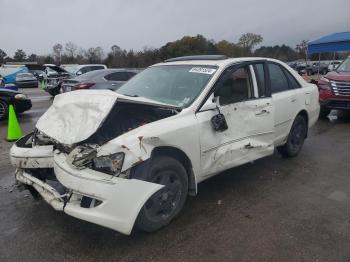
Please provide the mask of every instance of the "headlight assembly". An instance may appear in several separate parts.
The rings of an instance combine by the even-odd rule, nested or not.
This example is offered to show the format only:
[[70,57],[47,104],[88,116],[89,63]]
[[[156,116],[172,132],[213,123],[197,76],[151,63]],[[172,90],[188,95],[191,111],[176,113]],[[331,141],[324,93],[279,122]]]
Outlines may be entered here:
[[119,153],[112,154],[112,155],[95,157],[93,160],[93,168],[94,170],[106,173],[113,175],[119,175],[123,165],[124,157],[125,156],[123,152],[119,152]]
[[17,94],[16,96],[15,94],[15,99],[20,100],[24,100],[28,98],[25,94]]

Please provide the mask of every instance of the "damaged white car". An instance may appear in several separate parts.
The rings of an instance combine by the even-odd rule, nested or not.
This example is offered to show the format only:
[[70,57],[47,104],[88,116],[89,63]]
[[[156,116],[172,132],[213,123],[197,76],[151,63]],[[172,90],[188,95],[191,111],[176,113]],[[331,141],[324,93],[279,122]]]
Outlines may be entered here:
[[261,58],[240,58],[230,59],[220,56],[196,56],[171,59],[150,67],[134,77],[115,92],[104,90],[84,90],[58,95],[49,109],[38,121],[35,131],[17,141],[10,151],[11,162],[16,168],[15,176],[20,185],[31,191],[34,196],[40,196],[55,209],[77,218],[110,228],[125,234],[130,234],[134,226],[145,231],[154,231],[168,224],[181,210],[188,195],[196,195],[198,183],[224,170],[273,154],[275,147],[284,156],[293,157],[299,153],[310,127],[316,122],[319,113],[318,92],[317,87],[306,82],[287,65],[277,60]]

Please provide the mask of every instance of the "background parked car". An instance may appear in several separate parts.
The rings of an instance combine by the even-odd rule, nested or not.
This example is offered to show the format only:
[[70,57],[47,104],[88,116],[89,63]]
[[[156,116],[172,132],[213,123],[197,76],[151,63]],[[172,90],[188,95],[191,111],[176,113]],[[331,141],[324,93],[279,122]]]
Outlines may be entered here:
[[86,73],[92,71],[96,70],[107,69],[107,66],[102,64],[86,64],[82,65],[74,64],[68,64],[60,66],[74,76],[78,76]]
[[328,72],[333,71],[338,67],[341,62],[342,61],[334,61],[330,62],[328,66],[328,71],[330,71]]
[[15,85],[16,83],[17,88],[33,88],[38,87],[38,80],[36,76],[32,73],[29,72],[25,73],[18,73],[16,76],[16,80]]
[[327,74],[328,70],[328,63],[322,62],[315,62],[310,65],[306,66],[306,71],[307,75],[311,75],[319,73],[323,75]]
[[324,117],[328,115],[332,109],[343,110],[350,110],[350,56],[337,67],[335,71],[329,72],[318,81],[319,95],[319,99],[321,107],[320,116]]
[[64,80],[72,77],[72,75],[61,67],[53,65],[44,65],[45,69],[43,74],[39,76],[39,81],[45,83],[41,85],[43,89],[51,95],[54,96],[60,93],[62,81]]
[[29,71],[27,67],[25,65],[21,64],[5,64],[0,67],[0,74],[1,78],[0,87],[13,90],[18,90],[18,88],[16,85],[16,78],[17,74],[22,73],[28,73]]
[[100,70],[95,70],[68,80],[64,80],[62,84],[62,92],[67,92],[80,89],[105,89],[116,90],[124,83],[138,73],[141,70],[135,69],[104,69]]
[[13,104],[14,108],[17,113],[21,113],[28,110],[32,107],[32,105],[31,101],[26,95],[19,92],[2,88],[0,88],[0,120],[6,119],[8,116],[8,109],[10,104]]

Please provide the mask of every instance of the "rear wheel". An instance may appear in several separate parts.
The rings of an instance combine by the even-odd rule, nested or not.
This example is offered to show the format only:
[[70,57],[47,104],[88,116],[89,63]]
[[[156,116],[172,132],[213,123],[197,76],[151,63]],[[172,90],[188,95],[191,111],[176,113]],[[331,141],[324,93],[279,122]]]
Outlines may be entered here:
[[294,157],[298,155],[301,150],[302,147],[307,133],[307,125],[306,121],[304,117],[300,115],[298,115],[295,119],[293,123],[292,127],[288,136],[286,144],[277,148],[277,149],[282,156],[287,157]]
[[140,230],[148,232],[153,232],[167,225],[180,211],[183,207],[188,193],[188,180],[186,171],[182,164],[177,160],[173,158],[165,156],[160,156],[153,159],[146,179],[147,181],[163,185],[165,186],[150,197],[141,210],[136,221],[136,227]]
[[8,115],[8,106],[7,102],[6,102],[2,100],[0,100],[0,120],[6,119]]

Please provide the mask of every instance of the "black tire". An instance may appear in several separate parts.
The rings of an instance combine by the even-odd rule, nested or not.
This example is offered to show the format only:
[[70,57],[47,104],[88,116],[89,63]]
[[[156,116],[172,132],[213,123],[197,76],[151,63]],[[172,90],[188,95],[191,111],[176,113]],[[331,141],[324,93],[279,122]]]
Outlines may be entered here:
[[188,179],[186,171],[183,165],[176,159],[166,156],[158,156],[151,160],[150,166],[145,179],[147,181],[165,185],[166,186],[154,194],[145,204],[142,208],[137,218],[135,225],[137,229],[147,232],[153,232],[165,226],[170,223],[170,221],[176,217],[183,207],[187,197],[188,191]]
[[7,119],[8,115],[8,103],[5,101],[0,99],[0,120],[2,120]]
[[278,152],[284,157],[294,157],[298,155],[301,150],[302,147],[307,134],[307,123],[304,117],[300,115],[298,115],[295,119],[293,123],[292,127],[288,136],[287,141],[283,146],[277,147]]
[[330,114],[331,110],[332,109],[321,106],[320,108],[320,112],[319,117],[321,118],[325,118]]

